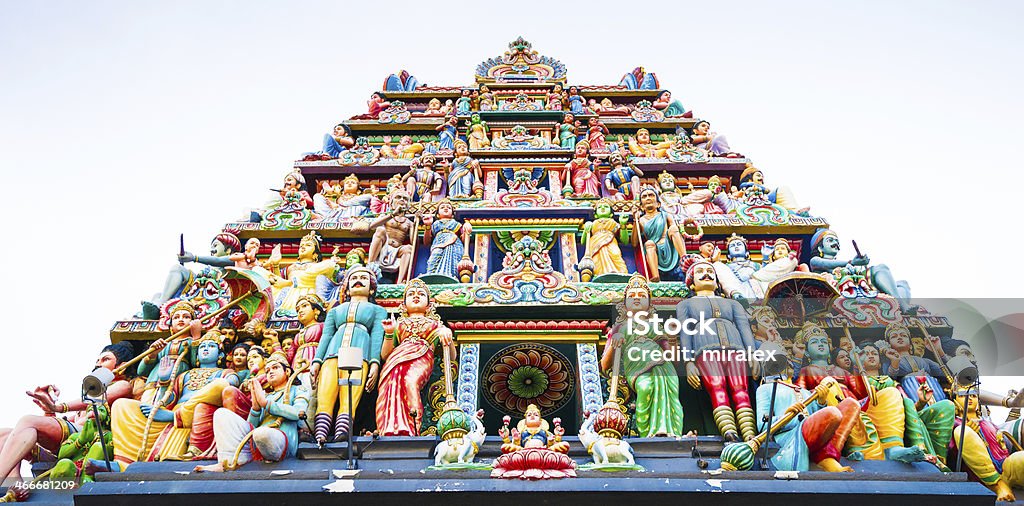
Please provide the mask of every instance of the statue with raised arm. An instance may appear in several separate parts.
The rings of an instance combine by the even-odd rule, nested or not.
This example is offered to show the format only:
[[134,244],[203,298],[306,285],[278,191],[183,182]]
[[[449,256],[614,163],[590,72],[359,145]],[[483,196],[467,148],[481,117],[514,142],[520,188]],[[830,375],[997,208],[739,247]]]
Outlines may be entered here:
[[[687,253],[676,220],[660,208],[659,192],[653,187],[646,185],[640,190],[640,205],[643,212],[637,212],[634,216],[635,229],[631,235],[635,244],[644,249],[650,281],[659,282],[663,276],[674,278],[678,277],[680,257]],[[624,216],[619,220],[623,226],[628,218]]]
[[436,210],[436,219],[428,214],[423,217],[424,232],[423,243],[430,246],[430,253],[427,260],[427,268],[426,273],[447,276],[459,280],[459,263],[466,255],[466,248],[472,229],[471,225],[460,223],[454,216],[454,207],[449,199],[443,199],[438,204]]
[[138,316],[147,319],[153,320],[159,318],[159,307],[168,301],[180,295],[196,278],[196,273],[189,269],[184,264],[193,262],[205,265],[219,270],[235,263],[229,256],[242,250],[242,244],[236,235],[226,232],[221,232],[211,242],[209,256],[197,255],[182,250],[178,255],[178,264],[171,268],[164,283],[162,292],[151,301],[142,303],[143,308]]
[[840,242],[837,234],[829,229],[820,229],[812,236],[811,247],[813,256],[808,263],[812,272],[819,273],[830,273],[837,268],[841,268],[849,265],[867,267],[870,283],[880,291],[897,299],[901,309],[906,314],[913,312],[909,300],[911,296],[909,284],[905,281],[897,281],[887,266],[882,264],[869,266],[871,261],[867,255],[858,254],[850,260],[842,260],[837,258],[840,250]]

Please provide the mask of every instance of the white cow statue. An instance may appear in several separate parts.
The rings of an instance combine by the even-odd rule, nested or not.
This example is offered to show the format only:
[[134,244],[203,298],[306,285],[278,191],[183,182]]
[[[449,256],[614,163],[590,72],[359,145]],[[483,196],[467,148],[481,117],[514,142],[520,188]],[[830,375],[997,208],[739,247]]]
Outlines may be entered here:
[[592,430],[598,416],[596,412],[589,415],[580,430],[578,436],[581,443],[585,446],[597,465],[614,464],[620,464],[635,465],[633,451],[628,442],[619,439],[602,436]]
[[442,466],[446,464],[465,464],[472,463],[475,456],[486,439],[486,431],[481,420],[484,412],[481,408],[473,418],[474,430],[467,433],[460,439],[442,440],[435,449],[435,466]]

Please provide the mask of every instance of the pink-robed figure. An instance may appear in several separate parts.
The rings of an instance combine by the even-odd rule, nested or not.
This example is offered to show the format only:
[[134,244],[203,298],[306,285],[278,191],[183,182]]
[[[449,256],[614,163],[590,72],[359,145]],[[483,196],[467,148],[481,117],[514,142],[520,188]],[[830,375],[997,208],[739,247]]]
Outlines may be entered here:
[[380,354],[384,364],[380,377],[380,388],[376,408],[376,422],[379,433],[384,436],[419,436],[423,413],[422,390],[427,384],[433,368],[435,347],[439,344],[448,351],[449,362],[455,360],[455,349],[450,329],[443,324],[435,311],[427,285],[418,279],[413,279],[406,285],[403,302],[400,307],[401,315],[397,322],[392,319],[384,322],[385,338]]
[[579,141],[575,147],[575,158],[565,165],[566,179],[565,189],[571,188],[575,196],[601,197],[601,185],[599,176],[597,172],[593,167],[589,157],[590,146],[588,141]]

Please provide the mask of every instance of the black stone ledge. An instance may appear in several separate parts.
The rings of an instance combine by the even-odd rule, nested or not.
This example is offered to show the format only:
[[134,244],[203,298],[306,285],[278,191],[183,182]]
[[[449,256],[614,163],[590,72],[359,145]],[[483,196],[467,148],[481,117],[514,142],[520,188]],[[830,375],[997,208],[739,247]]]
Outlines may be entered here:
[[[977,482],[941,482],[919,483],[861,480],[735,480],[723,477],[688,479],[646,478],[563,479],[534,482],[517,480],[477,479],[439,479],[307,480],[256,481],[240,480],[155,482],[146,481],[98,482],[85,485],[74,495],[74,505],[83,506],[194,504],[216,504],[220,506],[267,504],[335,505],[348,501],[385,506],[392,505],[448,505],[480,501],[490,506],[521,506],[525,502],[532,504],[552,504],[631,500],[654,501],[708,501],[729,506],[746,506],[752,502],[766,506],[787,506],[820,499],[832,506],[905,506],[920,501],[931,506],[958,505],[969,506],[994,505],[994,494]],[[326,485],[332,485],[345,492],[330,493],[323,490]]]

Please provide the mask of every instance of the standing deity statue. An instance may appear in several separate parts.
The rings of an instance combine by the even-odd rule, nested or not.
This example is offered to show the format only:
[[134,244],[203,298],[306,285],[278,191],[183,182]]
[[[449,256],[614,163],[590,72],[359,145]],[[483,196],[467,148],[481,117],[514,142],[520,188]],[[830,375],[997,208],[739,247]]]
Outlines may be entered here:
[[559,111],[563,109],[562,97],[563,89],[560,84],[555,84],[552,89],[547,95],[545,106],[545,110],[555,110]]
[[640,192],[640,205],[643,212],[637,212],[634,216],[635,229],[632,234],[633,242],[643,249],[650,280],[658,283],[663,275],[678,277],[680,258],[686,251],[682,236],[674,219],[661,209],[658,191],[653,187],[645,185]]
[[450,362],[457,355],[451,332],[441,321],[435,311],[428,286],[421,280],[415,279],[406,284],[398,321],[388,320],[383,323],[385,336],[380,357],[385,362],[381,372],[380,387],[376,407],[376,424],[381,436],[418,436],[424,413],[421,393],[431,375],[434,365],[434,351],[437,346],[442,346]]
[[485,149],[490,147],[489,131],[486,122],[482,120],[479,114],[473,114],[467,124],[467,136],[469,148],[475,150]]
[[469,115],[472,108],[472,100],[470,96],[471,89],[463,89],[460,97],[456,101],[455,106],[457,115],[462,116]]
[[569,109],[574,115],[582,115],[586,113],[584,105],[585,101],[583,97],[579,93],[578,87],[574,86],[570,86],[568,90],[567,101],[568,99]]
[[587,140],[590,145],[591,150],[596,153],[607,153],[608,149],[605,141],[606,137],[610,132],[598,116],[594,116],[588,119]]
[[627,162],[621,153],[615,152],[608,157],[608,161],[610,168],[604,179],[605,187],[615,200],[631,200],[635,199],[639,192],[640,186],[640,182],[639,178],[645,175],[641,170],[632,164]]
[[494,93],[490,91],[489,87],[485,85],[481,85],[479,91],[479,106],[478,110],[483,111],[490,111],[495,109],[494,98]]
[[472,231],[471,225],[458,222],[454,217],[454,207],[449,200],[445,199],[437,204],[437,220],[429,215],[424,216],[423,223],[425,228],[423,242],[430,247],[430,254],[427,261],[427,274],[443,275],[455,279],[459,279],[458,264],[466,254],[466,245]]
[[700,321],[709,323],[709,327],[699,326],[694,334],[682,333],[683,347],[696,353],[695,360],[686,362],[685,370],[690,386],[698,390],[702,383],[711,397],[715,422],[720,432],[727,440],[752,439],[756,433],[754,413],[747,388],[748,366],[742,359],[725,352],[729,350],[748,350],[756,348],[746,310],[737,300],[722,297],[714,266],[708,260],[694,260],[687,270],[685,282],[692,292],[692,296],[679,302],[676,309],[678,321]]
[[650,359],[652,351],[660,357],[660,352],[676,344],[675,339],[655,332],[651,325],[647,334],[629,331],[636,325],[629,325],[625,319],[645,312],[647,321],[654,316],[655,311],[651,304],[651,292],[647,279],[635,273],[626,285],[623,305],[620,311],[618,323],[609,331],[609,336],[601,361],[602,370],[609,371],[613,368],[615,349],[622,349],[622,371],[636,396],[635,420],[638,437],[667,436],[674,437],[683,436],[683,409],[679,399],[679,379],[672,362]]
[[414,228],[414,220],[410,218],[408,194],[402,189],[398,189],[390,194],[390,203],[391,209],[388,214],[379,217],[368,226],[374,231],[370,247],[368,260],[371,265],[375,264],[380,271],[396,273],[395,283],[401,283],[411,277],[414,234],[418,231]]
[[[344,282],[345,289],[342,303],[328,311],[321,338],[310,371],[311,376],[317,383],[317,403],[314,427],[314,439],[321,444],[327,442],[334,421],[334,442],[344,441],[349,437],[352,426],[352,417],[364,392],[376,389],[381,358],[380,354],[384,333],[383,322],[387,316],[387,311],[375,303],[376,277],[368,268],[356,268],[349,271]],[[351,374],[359,381],[357,385],[339,386],[339,378],[343,378],[339,369],[338,358],[339,348],[357,347],[362,349],[363,363],[362,369]]]
[[283,353],[274,353],[267,362],[267,389],[258,383],[254,384],[252,392],[252,405],[245,419],[228,408],[220,408],[213,414],[213,432],[217,447],[217,464],[194,467],[195,472],[218,472],[237,469],[259,456],[265,461],[280,461],[287,457],[295,457],[298,447],[298,425],[300,417],[305,413],[309,403],[309,393],[305,386],[291,384],[291,367]]
[[455,144],[455,154],[449,167],[447,179],[447,197],[456,199],[471,198],[479,198],[483,196],[483,188],[480,164],[469,155],[469,145],[465,142],[459,139]]
[[574,114],[566,112],[563,116],[563,121],[556,129],[557,134],[556,136],[559,142],[559,146],[564,149],[574,149],[576,145],[578,132],[577,131],[581,124],[578,120],[575,120]]
[[435,170],[436,158],[432,155],[427,154],[421,157],[418,161],[414,161],[408,172],[402,179],[405,185],[406,190],[412,201],[431,202],[440,198],[440,194],[442,189],[443,179]]
[[439,150],[454,150],[454,145],[457,138],[458,118],[453,115],[447,117],[443,123],[436,128],[438,134],[439,146]]
[[575,144],[575,158],[565,165],[565,182],[563,186],[563,194],[571,191],[575,197],[600,197],[600,178],[589,157],[589,143],[584,140]]
[[[296,371],[312,364],[316,356],[316,350],[322,338],[323,324],[326,316],[324,300],[315,294],[308,294],[299,298],[296,307],[297,320],[303,327],[295,337],[293,344],[293,350],[290,354],[286,352],[290,367]],[[308,389],[313,390],[308,374],[300,374],[300,379]]]
[[619,274],[627,274],[628,271],[617,241],[621,225],[613,217],[611,202],[605,198],[597,201],[595,208],[595,219],[591,222],[587,222],[584,226],[582,237],[582,242],[585,246],[584,258],[592,261],[594,265],[593,276],[599,276],[612,273]]

